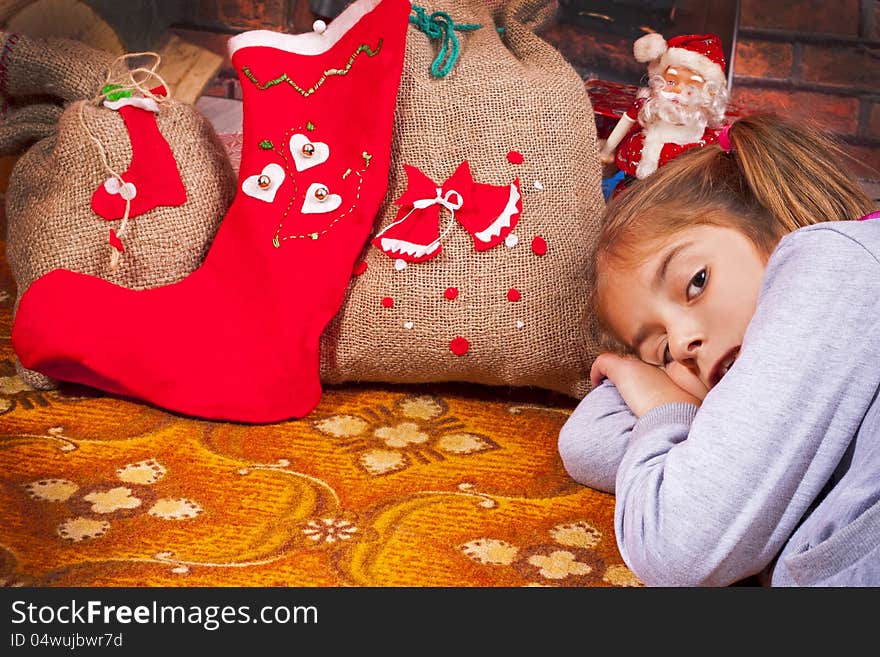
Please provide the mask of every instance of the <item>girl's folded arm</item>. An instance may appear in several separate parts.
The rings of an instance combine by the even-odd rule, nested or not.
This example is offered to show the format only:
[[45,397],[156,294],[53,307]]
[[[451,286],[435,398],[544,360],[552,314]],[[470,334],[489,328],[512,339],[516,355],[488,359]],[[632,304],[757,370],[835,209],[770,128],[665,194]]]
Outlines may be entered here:
[[615,534],[624,560],[645,583],[653,585],[727,585],[761,571],[773,560],[831,477],[873,399],[880,380],[880,266],[873,254],[856,240],[837,231],[830,223],[801,230],[783,239],[768,265],[756,313],[746,333],[739,357],[721,383],[710,391],[698,413],[679,403],[660,406],[642,416],[632,429],[616,480]]
[[587,486],[603,491],[613,493],[617,471],[626,449],[636,418],[623,400],[614,384],[606,379],[583,398],[560,432],[558,446],[565,469],[573,479]]

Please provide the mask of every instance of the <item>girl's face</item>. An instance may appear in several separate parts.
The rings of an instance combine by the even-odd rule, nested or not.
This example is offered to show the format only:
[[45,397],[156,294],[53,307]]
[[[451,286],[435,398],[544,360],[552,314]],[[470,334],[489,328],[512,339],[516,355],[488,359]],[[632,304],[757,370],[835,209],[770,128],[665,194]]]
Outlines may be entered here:
[[604,263],[601,309],[609,327],[641,360],[664,368],[675,383],[700,399],[722,378],[737,357],[747,327],[754,314],[767,259],[740,230],[714,225],[699,225],[682,230],[663,242],[644,259],[634,265]]

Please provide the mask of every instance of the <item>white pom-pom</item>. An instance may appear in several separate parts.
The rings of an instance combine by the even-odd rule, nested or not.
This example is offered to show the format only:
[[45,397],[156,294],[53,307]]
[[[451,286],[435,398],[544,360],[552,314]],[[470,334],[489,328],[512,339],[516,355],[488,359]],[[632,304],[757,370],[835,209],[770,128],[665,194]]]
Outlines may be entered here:
[[636,61],[643,63],[647,63],[659,57],[666,51],[667,47],[666,41],[662,35],[658,33],[650,33],[641,37],[634,42],[633,51]]
[[313,26],[313,31],[319,34],[321,34],[325,32],[327,28],[327,25],[325,21],[319,19],[314,21]]
[[135,198],[137,194],[137,190],[135,185],[131,182],[127,182],[119,188],[119,193],[122,198],[127,201],[131,200]]

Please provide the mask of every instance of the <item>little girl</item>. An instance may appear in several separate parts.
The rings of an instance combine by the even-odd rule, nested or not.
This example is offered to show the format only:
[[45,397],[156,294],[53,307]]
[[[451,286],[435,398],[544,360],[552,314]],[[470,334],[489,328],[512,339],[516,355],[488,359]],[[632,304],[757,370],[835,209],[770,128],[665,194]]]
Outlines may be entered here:
[[719,144],[685,153],[627,191],[609,206],[591,262],[593,330],[608,348],[592,365],[593,388],[560,431],[559,448],[566,469],[577,482],[616,494],[615,524],[618,546],[627,565],[645,584],[662,586],[729,585],[758,574],[760,582],[777,586],[880,586],[880,222],[868,214],[877,209],[836,162],[837,149],[818,132],[771,115],[758,115],[738,121],[722,134]]

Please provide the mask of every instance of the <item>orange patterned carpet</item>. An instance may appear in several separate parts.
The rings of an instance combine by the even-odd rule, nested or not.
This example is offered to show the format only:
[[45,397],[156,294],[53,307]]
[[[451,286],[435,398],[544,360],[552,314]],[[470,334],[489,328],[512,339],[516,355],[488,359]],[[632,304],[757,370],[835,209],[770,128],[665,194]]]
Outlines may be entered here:
[[77,387],[45,393],[31,390],[15,374],[10,339],[15,286],[5,259],[0,264],[0,582],[13,586],[623,586],[640,585],[622,562],[613,537],[613,497],[577,485],[564,472],[556,450],[557,433],[576,402],[549,393],[487,389],[464,385],[410,386],[346,386],[326,390],[322,402],[308,418],[273,425],[253,426],[193,420]]

